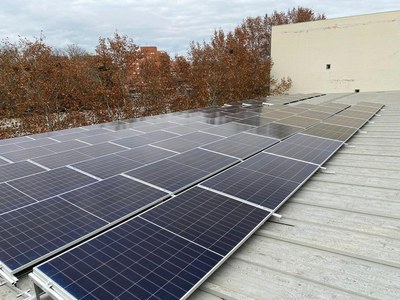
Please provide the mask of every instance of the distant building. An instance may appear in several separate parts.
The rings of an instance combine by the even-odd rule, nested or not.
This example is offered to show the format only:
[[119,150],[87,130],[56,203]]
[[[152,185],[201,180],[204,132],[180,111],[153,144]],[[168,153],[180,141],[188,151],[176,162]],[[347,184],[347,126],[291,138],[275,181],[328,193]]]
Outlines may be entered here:
[[272,30],[272,57],[274,64],[272,73],[277,79],[289,75],[293,81],[293,85],[289,93],[302,93],[321,92],[328,93],[339,92],[400,90],[400,11],[388,12],[318,21],[276,26]]

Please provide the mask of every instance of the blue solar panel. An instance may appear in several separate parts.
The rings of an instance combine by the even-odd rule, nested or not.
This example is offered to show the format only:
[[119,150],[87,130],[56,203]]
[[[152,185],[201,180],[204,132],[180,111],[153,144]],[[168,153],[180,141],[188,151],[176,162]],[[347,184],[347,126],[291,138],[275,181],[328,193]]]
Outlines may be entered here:
[[72,296],[78,299],[178,299],[186,296],[192,292],[194,286],[204,280],[211,270],[221,261],[223,257],[202,247],[146,221],[140,218],[135,218],[39,266],[34,269],[34,273],[43,274],[49,280],[53,281]]
[[198,187],[194,187],[170,200],[142,214],[141,217],[203,246],[225,256],[234,248],[251,232],[264,221],[270,214],[269,212]]
[[265,152],[293,158],[301,160],[318,164],[322,164],[334,154],[343,144],[343,142],[334,140],[300,134],[297,134],[276,145],[265,150]]
[[260,153],[241,163],[205,181],[202,185],[248,201],[271,209],[275,209],[282,203],[316,171],[320,167],[313,164],[297,161],[287,158],[265,153]]
[[23,161],[21,162],[8,164],[0,166],[0,182],[4,182],[12,180],[18,178],[22,177],[27,176],[45,171],[45,169],[38,166],[27,161]]
[[38,259],[51,254],[55,251],[77,240],[107,224],[106,222],[91,214],[57,197],[44,201],[35,203],[31,205],[0,215],[0,259],[7,267],[16,272],[20,269],[22,269],[33,263]]
[[20,191],[37,200],[43,200],[85,185],[95,182],[97,180],[65,167],[57,169],[10,181],[9,184]]
[[111,223],[144,209],[151,204],[157,203],[166,197],[166,193],[146,185],[121,176],[116,176],[81,188],[62,195],[61,197],[83,209]]
[[6,184],[2,183],[1,185],[0,183],[0,214],[2,214],[20,207],[37,202],[37,201],[26,195],[18,191],[10,186]]

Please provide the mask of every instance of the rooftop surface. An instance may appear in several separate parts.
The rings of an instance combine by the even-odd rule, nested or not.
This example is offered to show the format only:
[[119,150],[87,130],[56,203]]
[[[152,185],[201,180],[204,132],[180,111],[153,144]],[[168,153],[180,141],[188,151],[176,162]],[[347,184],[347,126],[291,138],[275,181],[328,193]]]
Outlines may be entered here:
[[192,295],[191,299],[365,299],[399,299],[400,291],[400,150],[400,92],[385,92],[381,93],[331,94],[305,101],[314,104],[333,101],[352,105],[362,101],[375,102],[385,104],[384,109],[367,124],[348,142],[350,146],[340,149],[326,164],[326,173],[317,173],[277,212],[283,216],[267,222],[219,269]]
[[[277,212],[282,215],[281,219],[273,218],[265,224],[192,295],[191,299],[287,299],[295,298],[320,299],[397,299],[400,292],[400,189],[399,181],[400,159],[400,108],[399,104],[400,92],[381,93],[331,94],[301,102],[316,104],[327,102],[354,104],[365,101],[385,104],[385,108],[366,125],[349,142],[350,147],[343,148],[333,156],[325,166],[328,169],[315,175]],[[0,291],[0,299],[15,299],[17,294],[6,286],[1,286]],[[32,283],[26,275],[20,279],[19,288],[33,290]]]

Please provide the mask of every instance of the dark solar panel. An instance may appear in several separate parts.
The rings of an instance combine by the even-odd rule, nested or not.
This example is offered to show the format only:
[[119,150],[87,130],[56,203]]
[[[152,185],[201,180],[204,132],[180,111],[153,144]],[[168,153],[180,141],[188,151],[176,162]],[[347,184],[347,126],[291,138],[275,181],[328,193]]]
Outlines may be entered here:
[[16,190],[10,186],[6,184],[2,183],[1,185],[0,183],[0,214],[22,207],[29,204],[37,202],[35,200],[20,192]]
[[108,133],[106,134],[112,137],[112,140],[121,139],[121,138],[130,137],[143,134],[139,131],[132,129],[124,129],[113,132]]
[[271,209],[275,209],[282,203],[317,170],[319,166],[265,153],[260,153],[237,165],[217,175],[202,183],[202,185],[248,201]]
[[176,124],[169,122],[161,122],[163,123],[159,123],[143,126],[142,126],[136,130],[138,130],[147,133],[148,133],[152,132],[157,131],[171,127],[177,126],[176,125]]
[[240,119],[248,118],[256,116],[258,116],[259,115],[255,112],[247,111],[242,111],[240,112],[234,113],[230,113],[229,116]]
[[175,151],[181,153],[195,148],[201,145],[201,143],[196,142],[187,140],[182,137],[178,137],[166,140],[152,144],[152,145],[166,149],[173,151]]
[[256,135],[244,133],[239,133],[239,134],[204,146],[202,148],[243,159],[264,149],[280,141],[275,139],[274,139]]
[[302,130],[303,130],[303,128],[281,124],[273,123],[267,125],[255,128],[248,131],[249,133],[253,133],[256,134],[273,138],[279,139],[281,140]]
[[198,187],[194,187],[172,199],[142,214],[141,217],[194,242],[225,256],[235,247],[251,232],[268,217],[270,213],[255,207],[206,190]]
[[92,129],[85,131],[82,132],[83,134],[90,137],[103,134],[110,133],[111,131],[107,129],[103,128],[94,128],[96,129]]
[[339,115],[335,115],[323,121],[326,123],[337,125],[352,127],[357,128],[361,128],[367,121],[368,120],[362,119],[347,117]]
[[301,134],[297,134],[282,142],[267,149],[265,152],[293,158],[301,160],[318,164],[322,164],[334,154],[343,144],[343,142],[313,136],[309,136]]
[[82,132],[73,132],[75,133],[71,133],[62,135],[53,136],[52,138],[61,142],[66,141],[82,138],[86,137],[86,135]]
[[114,144],[108,143],[101,143],[103,144],[99,144],[77,149],[75,151],[88,155],[92,157],[97,157],[109,154],[116,153],[127,149]]
[[309,128],[302,132],[302,133],[325,138],[342,141],[344,142],[346,141],[356,133],[358,129],[354,128],[336,125],[330,124],[325,124],[321,123]]
[[220,125],[236,121],[239,119],[233,117],[227,116],[222,116],[220,117],[208,118],[204,119],[203,123],[214,125]]
[[18,143],[28,141],[32,141],[32,139],[28,137],[24,136],[23,137],[19,137],[7,139],[0,139],[0,146],[5,145]]
[[247,130],[254,128],[255,127],[248,125],[239,123],[235,123],[234,122],[226,124],[225,124],[208,129],[204,130],[204,132],[215,134],[222,136],[228,137]]
[[95,182],[97,180],[65,167],[57,169],[10,181],[9,184],[20,191],[32,197],[37,200],[43,200],[85,185]]
[[171,156],[176,155],[176,153],[147,145],[129,150],[128,150],[117,153],[117,155],[145,164],[153,163],[154,162]]
[[143,136],[145,135],[140,135],[136,136],[130,137],[114,140],[113,143],[126,147],[130,148],[134,148],[142,146],[147,145],[153,142],[154,141],[150,139]]
[[81,141],[85,143],[88,143],[93,145],[107,142],[113,140],[113,138],[111,135],[107,134],[100,134],[98,135],[88,136],[80,138],[79,137],[79,141]]
[[144,137],[151,140],[152,142],[156,142],[161,141],[175,137],[176,137],[180,136],[171,132],[170,132],[159,130],[160,131],[155,131],[150,133],[144,134],[143,137]]
[[1,158],[0,159],[0,166],[3,165],[9,164],[9,162]]
[[7,144],[5,145],[0,145],[0,154],[3,153],[11,152],[25,149],[15,144]]
[[318,119],[314,119],[305,117],[297,116],[292,116],[275,122],[278,123],[288,125],[296,126],[304,128],[306,128],[312,125],[320,122],[320,120]]
[[112,154],[89,160],[72,165],[75,168],[97,177],[103,179],[134,169],[143,165],[144,164],[113,154]]
[[7,164],[0,166],[0,182],[4,182],[18,178],[34,174],[45,171],[45,169],[26,161],[22,161],[22,162]]
[[37,147],[35,148],[26,149],[22,150],[18,150],[13,152],[4,153],[1,155],[5,158],[15,162],[34,158],[47,155],[54,153],[55,152],[46,149],[42,147]]
[[314,108],[316,105],[314,104],[304,103],[301,103],[297,104],[293,107],[301,108],[310,109],[310,110]]
[[17,145],[25,149],[35,148],[36,147],[48,145],[54,144],[59,142],[52,139],[46,138],[41,138],[43,139],[34,140],[18,143]]
[[270,112],[264,113],[260,116],[265,117],[277,119],[283,119],[291,116],[295,114],[278,110],[275,110]]
[[188,134],[182,136],[182,138],[187,140],[192,141],[199,143],[203,145],[223,139],[222,138],[222,137],[211,134],[209,134],[201,132],[196,132]]
[[48,155],[37,158],[31,160],[50,169],[52,169],[64,166],[82,161],[89,159],[93,158],[92,157],[74,150],[71,150],[63,152]]
[[44,256],[48,256],[57,250],[98,229],[107,223],[91,214],[57,197],[44,201],[35,203],[31,205],[10,212],[0,216],[0,260],[15,272],[31,264],[36,260]]
[[166,193],[144,184],[135,181],[122,176],[117,176],[89,185],[62,195],[61,197],[83,209],[111,223],[140,211],[152,204],[159,202],[167,196]]
[[135,218],[127,222],[37,267],[40,271],[71,295],[78,299],[178,299],[183,298],[192,292],[195,285],[201,282],[212,269],[222,260],[221,256],[216,254],[140,218]]

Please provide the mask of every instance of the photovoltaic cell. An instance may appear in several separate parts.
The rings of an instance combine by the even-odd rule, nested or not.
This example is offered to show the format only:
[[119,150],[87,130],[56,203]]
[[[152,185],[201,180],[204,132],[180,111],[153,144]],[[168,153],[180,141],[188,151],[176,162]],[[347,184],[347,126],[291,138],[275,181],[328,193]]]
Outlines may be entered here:
[[233,122],[231,123],[221,125],[208,129],[204,130],[204,132],[218,135],[228,137],[247,130],[254,128],[254,127],[249,125],[238,123]]
[[302,130],[304,128],[275,123],[272,123],[267,125],[255,128],[248,131],[250,133],[252,133],[277,139],[281,140]]
[[38,158],[35,158],[31,160],[35,162],[50,169],[52,169],[65,166],[71,164],[79,162],[85,160],[93,158],[77,151],[73,150],[69,150],[69,151],[62,152],[49,155]]
[[109,154],[116,153],[127,149],[114,144],[108,143],[102,143],[95,145],[89,146],[82,148],[77,149],[75,150],[79,152],[92,157],[98,157]]
[[0,166],[0,182],[4,182],[12,180],[18,178],[22,177],[27,176],[45,171],[46,170],[38,166],[27,161],[23,161],[21,162],[8,164]]
[[239,134],[207,145],[201,147],[202,148],[243,159],[251,155],[261,151],[266,148],[280,141],[279,140],[252,134],[241,133]]
[[0,260],[4,263],[12,270],[16,272],[30,264],[34,263],[37,259],[50,254],[58,249],[67,245],[95,230],[107,224],[98,218],[57,197],[44,201],[35,203],[26,207],[21,208],[0,216]]
[[343,142],[334,140],[300,134],[296,134],[280,143],[268,148],[265,152],[293,158],[321,165],[335,153],[343,144]]
[[236,122],[241,123],[253,126],[261,126],[266,125],[273,122],[273,121],[277,120],[277,118],[265,117],[256,116],[256,117],[247,118]]
[[78,163],[71,166],[73,167],[100,178],[103,179],[134,169],[143,165],[141,163],[113,154],[108,155]]
[[80,299],[179,299],[192,292],[192,288],[203,280],[206,276],[222,259],[221,255],[216,254],[140,218],[135,218],[35,268],[34,272],[43,274],[74,297]]
[[203,145],[213,142],[218,141],[216,140],[221,140],[223,137],[201,132],[193,132],[195,133],[186,134],[182,136],[183,139],[199,143]]
[[224,256],[239,244],[243,239],[269,216],[269,212],[198,187],[194,187],[172,199],[142,214],[141,217],[149,221],[216,252]]
[[358,118],[366,120],[368,120],[374,116],[376,114],[374,113],[364,112],[356,110],[354,110],[351,108],[339,113],[338,115],[343,116],[349,117]]
[[205,181],[201,185],[248,201],[271,209],[275,209],[284,201],[314,173],[319,167],[319,166],[265,153],[260,153],[237,165]]
[[385,105],[379,104],[381,103],[365,102],[360,102],[356,104],[364,106],[374,107],[378,109],[380,109]]
[[294,116],[287,118],[276,121],[276,123],[278,123],[288,125],[296,126],[304,128],[306,128],[312,125],[320,122],[320,120],[316,119],[309,118],[298,116]]
[[43,200],[82,186],[95,182],[97,180],[65,167],[60,168],[41,173],[10,181],[9,184],[20,191],[32,197],[37,200]]
[[121,156],[143,164],[147,164],[155,162],[162,159],[170,157],[174,155],[176,155],[176,153],[147,145],[144,146],[135,148],[117,153],[118,156]]
[[23,206],[36,202],[35,200],[20,192],[8,185],[3,183],[4,184],[0,184],[0,214],[2,214]]
[[155,143],[152,145],[159,147],[173,151],[175,151],[181,153],[195,148],[201,145],[201,143],[196,142],[187,140],[181,137],[178,137],[174,138]]
[[266,112],[268,113],[264,113],[260,116],[265,117],[277,119],[283,119],[291,116],[295,114],[287,112],[275,110],[274,111]]
[[325,120],[324,119],[324,123],[327,123],[336,125],[352,127],[357,128],[361,128],[367,121],[368,120],[362,119],[347,117],[339,115],[335,115]]
[[0,145],[0,154],[3,153],[11,152],[21,150],[23,150],[23,148],[15,144],[7,144],[5,145]]
[[354,128],[336,125],[320,123],[310,128],[309,128],[302,132],[302,133],[315,136],[337,140],[345,142],[356,133],[358,129]]
[[62,152],[88,146],[88,145],[79,141],[75,140],[69,140],[71,141],[62,142],[44,146],[42,147],[57,153],[59,152]]
[[304,112],[300,114],[297,115],[299,116],[311,118],[322,120],[328,118],[334,114],[330,113],[329,113],[312,110],[311,110]]
[[42,147],[37,147],[35,148],[25,149],[7,153],[3,153],[2,156],[14,162],[16,162],[24,160],[31,159],[42,156],[48,155],[53,153],[55,153]]
[[28,149],[37,147],[42,146],[49,145],[57,143],[55,140],[47,138],[41,138],[43,139],[34,140],[18,143],[17,145],[25,149]]
[[166,193],[144,184],[140,183],[119,175],[81,188],[62,195],[61,197],[83,209],[111,223],[140,211],[150,205],[159,202],[168,195]]

